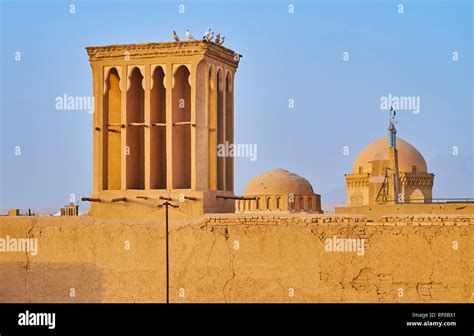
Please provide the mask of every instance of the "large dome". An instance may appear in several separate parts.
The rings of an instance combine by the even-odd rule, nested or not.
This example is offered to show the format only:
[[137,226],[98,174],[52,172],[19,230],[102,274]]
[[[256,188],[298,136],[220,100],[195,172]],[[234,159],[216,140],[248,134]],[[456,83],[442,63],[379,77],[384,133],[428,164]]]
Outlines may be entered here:
[[314,194],[313,189],[310,183],[304,178],[286,170],[279,168],[264,173],[250,180],[244,190],[244,195],[286,195],[291,193],[296,194]]
[[[371,161],[383,159],[388,159],[388,136],[384,136],[370,144],[359,154],[354,163],[352,171],[355,174],[362,172],[363,173],[371,173]],[[413,172],[413,166],[416,166],[416,172],[421,173],[427,173],[427,165],[421,153],[413,146],[401,138],[397,137],[398,162],[399,172],[409,173]],[[362,166],[362,169],[358,168]]]

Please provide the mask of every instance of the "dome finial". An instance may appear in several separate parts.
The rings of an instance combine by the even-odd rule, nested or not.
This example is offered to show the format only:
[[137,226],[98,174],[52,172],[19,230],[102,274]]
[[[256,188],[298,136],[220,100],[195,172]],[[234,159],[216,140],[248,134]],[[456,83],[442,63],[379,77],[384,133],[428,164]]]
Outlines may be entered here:
[[396,112],[391,105],[389,112],[389,117],[388,136],[388,146],[391,147],[396,148],[396,135],[397,131],[395,127],[395,118]]

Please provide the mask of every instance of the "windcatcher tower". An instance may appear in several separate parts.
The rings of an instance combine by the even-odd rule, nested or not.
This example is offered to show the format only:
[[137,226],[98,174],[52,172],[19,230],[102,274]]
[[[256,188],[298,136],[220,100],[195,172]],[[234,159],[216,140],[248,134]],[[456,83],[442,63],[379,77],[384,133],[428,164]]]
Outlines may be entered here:
[[86,47],[93,73],[93,89],[95,101],[93,123],[94,181],[91,207],[93,216],[106,217],[152,217],[156,215],[156,205],[161,200],[170,199],[179,203],[179,211],[186,216],[194,216],[209,212],[235,212],[235,201],[216,197],[220,195],[232,196],[234,188],[234,163],[232,157],[217,157],[217,144],[234,143],[234,78],[239,62],[239,54],[212,42],[196,41],[178,42],[169,42]]

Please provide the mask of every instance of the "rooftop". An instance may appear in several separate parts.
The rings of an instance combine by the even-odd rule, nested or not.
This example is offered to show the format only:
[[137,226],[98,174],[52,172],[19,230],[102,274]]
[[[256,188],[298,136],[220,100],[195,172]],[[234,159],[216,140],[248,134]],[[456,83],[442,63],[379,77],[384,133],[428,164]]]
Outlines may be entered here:
[[120,44],[101,46],[92,46],[86,47],[87,52],[91,61],[100,60],[104,60],[123,59],[125,51],[132,60],[135,56],[141,59],[146,58],[166,57],[171,55],[182,56],[205,55],[209,57],[218,59],[236,67],[242,55],[221,45],[209,41],[195,40],[171,42],[154,42],[127,44]]

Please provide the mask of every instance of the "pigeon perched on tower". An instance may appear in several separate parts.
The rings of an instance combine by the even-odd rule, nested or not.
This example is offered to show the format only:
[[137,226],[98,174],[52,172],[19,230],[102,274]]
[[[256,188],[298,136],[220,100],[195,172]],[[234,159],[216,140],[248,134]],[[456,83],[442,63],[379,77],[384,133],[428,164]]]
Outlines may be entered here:
[[190,40],[195,40],[194,38],[188,29],[186,29],[185,32],[185,34],[189,41]]
[[180,41],[179,37],[174,30],[173,33],[172,37],[174,40],[175,41]]
[[203,40],[204,41],[210,41],[211,39],[211,37],[210,39],[212,31],[211,28],[207,28],[209,29],[204,33]]

